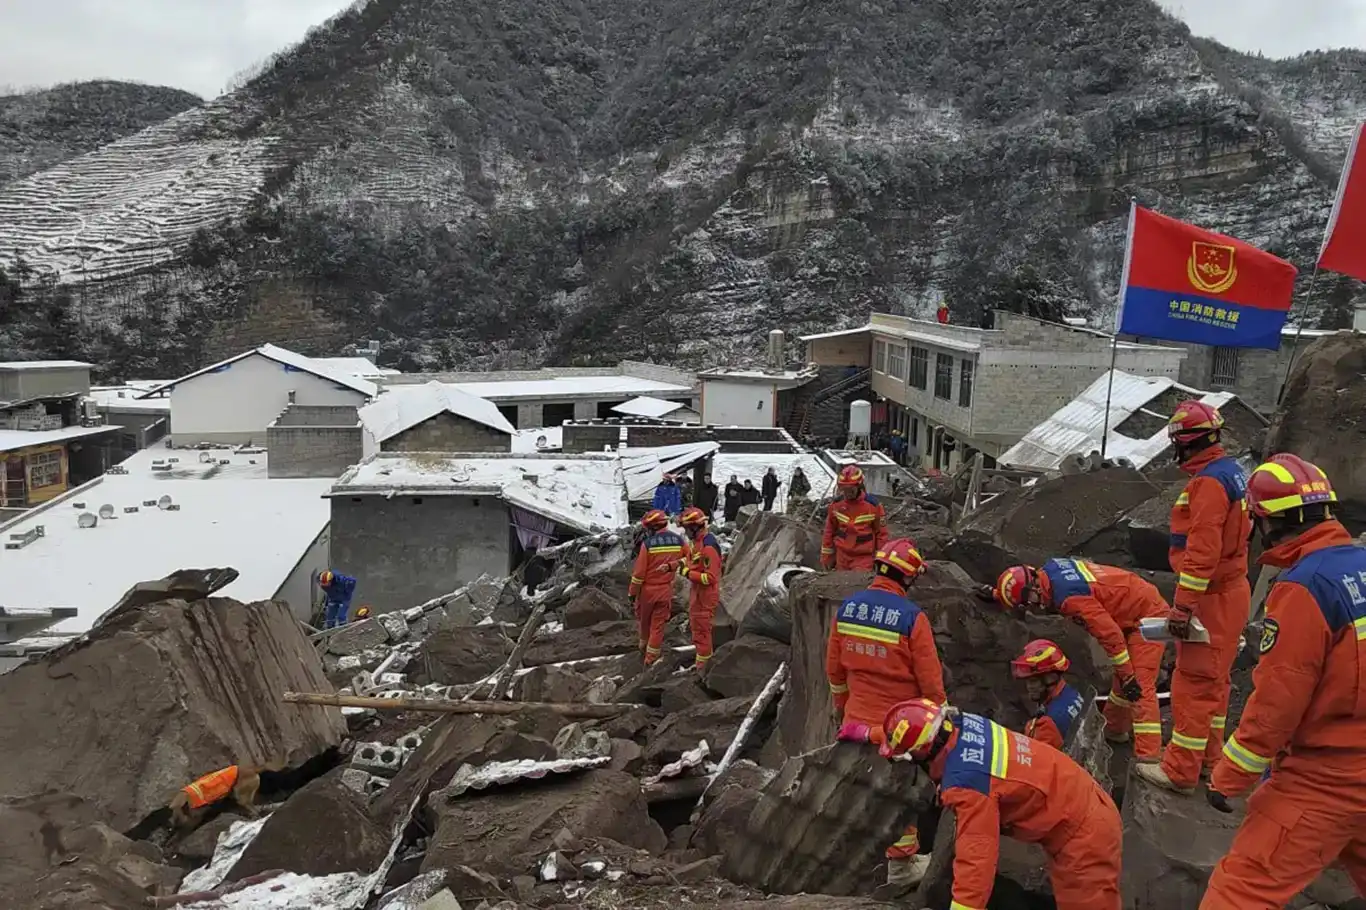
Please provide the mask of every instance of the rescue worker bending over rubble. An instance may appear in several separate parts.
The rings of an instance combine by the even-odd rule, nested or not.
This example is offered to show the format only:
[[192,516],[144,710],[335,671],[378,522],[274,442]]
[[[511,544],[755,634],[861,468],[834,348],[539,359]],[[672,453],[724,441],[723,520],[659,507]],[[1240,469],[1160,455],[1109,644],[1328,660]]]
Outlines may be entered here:
[[1269,592],[1253,692],[1212,776],[1207,798],[1217,809],[1231,811],[1227,798],[1243,795],[1269,775],[1248,801],[1247,813],[1228,853],[1215,868],[1200,910],[1271,910],[1284,907],[1331,863],[1339,860],[1362,896],[1366,896],[1366,553],[1332,515],[1337,496],[1322,469],[1296,456],[1281,454],[1257,467],[1247,485],[1247,503],[1265,548],[1260,563],[1282,569]]
[[1062,751],[1069,732],[1085,707],[1083,697],[1079,691],[1067,683],[1063,675],[1070,667],[1070,661],[1057,644],[1048,640],[1040,639],[1028,643],[1021,654],[1011,662],[1012,676],[1024,681],[1027,695],[1037,710],[1025,728],[1026,735]]
[[842,469],[837,480],[838,496],[828,507],[822,543],[821,558],[822,567],[826,569],[853,570],[873,570],[875,553],[886,545],[887,534],[884,510],[878,499],[865,491],[863,471],[852,465]]
[[348,622],[348,613],[357,582],[356,578],[325,569],[319,576],[319,585],[325,596],[324,628],[328,629],[344,625]]
[[689,539],[685,560],[679,564],[678,572],[691,583],[689,599],[689,624],[695,649],[695,669],[702,670],[712,655],[712,637],[714,616],[719,602],[719,588],[723,570],[719,544],[714,535],[709,532],[707,515],[698,507],[690,507],[683,512],[681,523]]
[[999,859],[999,840],[1004,832],[1017,841],[1039,844],[1049,856],[1048,870],[1058,910],[1120,910],[1121,818],[1111,798],[1086,771],[1057,749],[994,723],[986,718],[917,698],[894,706],[885,719],[881,755],[892,760],[916,761],[938,787],[942,804],[957,813],[951,910],[985,910],[991,897]]
[[1105,710],[1107,738],[1114,742],[1134,741],[1134,756],[1138,762],[1157,763],[1161,754],[1162,732],[1156,690],[1165,644],[1144,640],[1138,627],[1144,618],[1166,616],[1170,608],[1156,587],[1132,572],[1075,559],[1058,558],[1047,560],[1042,567],[1014,566],[1003,572],[991,594],[1006,608],[1023,607],[1057,613],[1080,622],[1103,647],[1115,671]]
[[[876,576],[869,588],[848,598],[837,612],[827,645],[826,667],[840,740],[882,743],[882,722],[892,705],[920,696],[942,704],[946,699],[942,670],[928,617],[907,595],[907,589],[927,568],[913,541],[900,538],[890,542],[875,554]],[[918,885],[929,865],[930,855],[919,856],[918,829],[913,825],[886,851],[889,885]]]
[[627,594],[633,599],[638,626],[640,646],[646,667],[658,660],[661,654],[665,627],[670,617],[673,600],[673,585],[678,569],[687,562],[689,547],[683,537],[669,529],[667,513],[656,509],[646,513],[641,522],[646,536],[636,556]]
[[[1167,429],[1182,470],[1191,476],[1171,512],[1170,565],[1179,578],[1167,625],[1176,643],[1177,660],[1171,683],[1172,736],[1159,765],[1141,763],[1134,771],[1147,782],[1181,793],[1194,792],[1203,767],[1211,769],[1218,760],[1223,743],[1232,665],[1238,654],[1240,637],[1249,617],[1251,590],[1247,578],[1250,523],[1247,513],[1246,477],[1234,458],[1228,456],[1219,444],[1223,419],[1217,409],[1195,400],[1178,403]],[[1192,617],[1197,617],[1209,633],[1209,643],[1187,641]]]

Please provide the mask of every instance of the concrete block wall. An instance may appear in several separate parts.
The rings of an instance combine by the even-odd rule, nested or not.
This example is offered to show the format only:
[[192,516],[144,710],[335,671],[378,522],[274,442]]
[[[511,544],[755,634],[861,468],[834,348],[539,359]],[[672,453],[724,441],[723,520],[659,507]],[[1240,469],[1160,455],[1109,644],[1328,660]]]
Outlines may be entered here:
[[[1240,349],[1237,354],[1238,359],[1235,382],[1231,385],[1213,382],[1213,348],[1199,345],[1182,345],[1186,350],[1186,357],[1181,366],[1179,380],[1182,384],[1198,389],[1213,391],[1233,391],[1247,404],[1264,415],[1269,415],[1275,411],[1280,390],[1289,364],[1296,348],[1292,337],[1284,337],[1280,350]],[[1315,339],[1306,337],[1301,339],[1301,347]]]
[[357,407],[352,405],[310,405],[290,404],[275,421],[275,426],[315,426],[342,427],[354,425],[359,421]]
[[568,453],[602,452],[605,448],[617,449],[622,428],[626,427],[629,447],[644,448],[702,442],[718,442],[724,452],[771,454],[793,453],[794,444],[781,428],[757,427],[711,427],[693,424],[678,425],[658,424],[621,424],[596,422],[565,424],[563,431],[563,452]]
[[382,442],[380,450],[393,452],[511,452],[511,435],[478,422],[444,411]]
[[272,478],[337,477],[363,459],[363,428],[358,424],[351,427],[289,426],[269,426],[266,433],[268,476]]

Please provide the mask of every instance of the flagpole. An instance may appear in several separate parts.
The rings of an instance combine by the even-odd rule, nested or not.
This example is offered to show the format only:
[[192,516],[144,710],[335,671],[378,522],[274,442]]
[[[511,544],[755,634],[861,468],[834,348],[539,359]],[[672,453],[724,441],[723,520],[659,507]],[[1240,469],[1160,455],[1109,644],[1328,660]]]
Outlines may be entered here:
[[1131,196],[1124,259],[1120,281],[1119,298],[1116,315],[1115,328],[1112,339],[1111,356],[1104,412],[1100,453],[1103,462],[1107,452],[1109,421],[1117,359],[1118,341],[1123,322],[1123,314],[1132,258],[1134,229],[1137,207],[1136,196]]
[[[1292,349],[1278,394],[1277,401],[1277,407],[1279,407],[1284,397],[1291,371],[1299,353],[1298,348],[1304,325],[1304,313],[1297,321],[1297,326],[1292,345]],[[1306,305],[1311,300],[1320,270],[1316,262],[1306,294]]]
[[1106,399],[1104,413],[1100,455],[1103,462],[1106,455],[1108,442],[1109,419],[1117,360],[1118,338],[1118,332],[1113,337]]

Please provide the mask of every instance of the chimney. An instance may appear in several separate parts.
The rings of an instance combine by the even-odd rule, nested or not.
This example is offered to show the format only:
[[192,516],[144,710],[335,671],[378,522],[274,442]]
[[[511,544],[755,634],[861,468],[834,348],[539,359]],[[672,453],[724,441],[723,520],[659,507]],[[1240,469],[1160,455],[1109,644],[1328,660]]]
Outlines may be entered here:
[[1358,332],[1366,332],[1366,303],[1359,302],[1354,305],[1352,329]]
[[785,350],[785,336],[783,331],[774,329],[769,333],[768,350],[768,356],[769,364],[772,369],[780,371],[784,369],[786,363]]

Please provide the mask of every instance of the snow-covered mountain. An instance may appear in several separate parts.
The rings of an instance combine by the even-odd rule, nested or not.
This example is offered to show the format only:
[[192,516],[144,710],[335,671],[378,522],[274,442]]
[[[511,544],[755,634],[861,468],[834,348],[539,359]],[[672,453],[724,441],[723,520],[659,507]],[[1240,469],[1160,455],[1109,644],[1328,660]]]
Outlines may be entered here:
[[[268,340],[320,352],[359,338],[378,338],[407,365],[486,365],[642,357],[699,364],[756,352],[767,329],[812,330],[863,321],[871,309],[925,313],[943,298],[963,323],[994,306],[1111,320],[1129,197],[1312,264],[1351,127],[1362,116],[1359,53],[1322,54],[1280,63],[1246,57],[1190,35],[1149,0],[659,0],[535,3],[530,0],[368,0],[349,10],[276,59],[238,93],[0,189],[0,262],[22,260],[30,287],[45,273],[59,280],[27,292],[28,313],[59,298],[98,355],[119,362],[130,349],[194,361]],[[1314,320],[1342,321],[1356,285],[1323,279],[1307,311]]]

